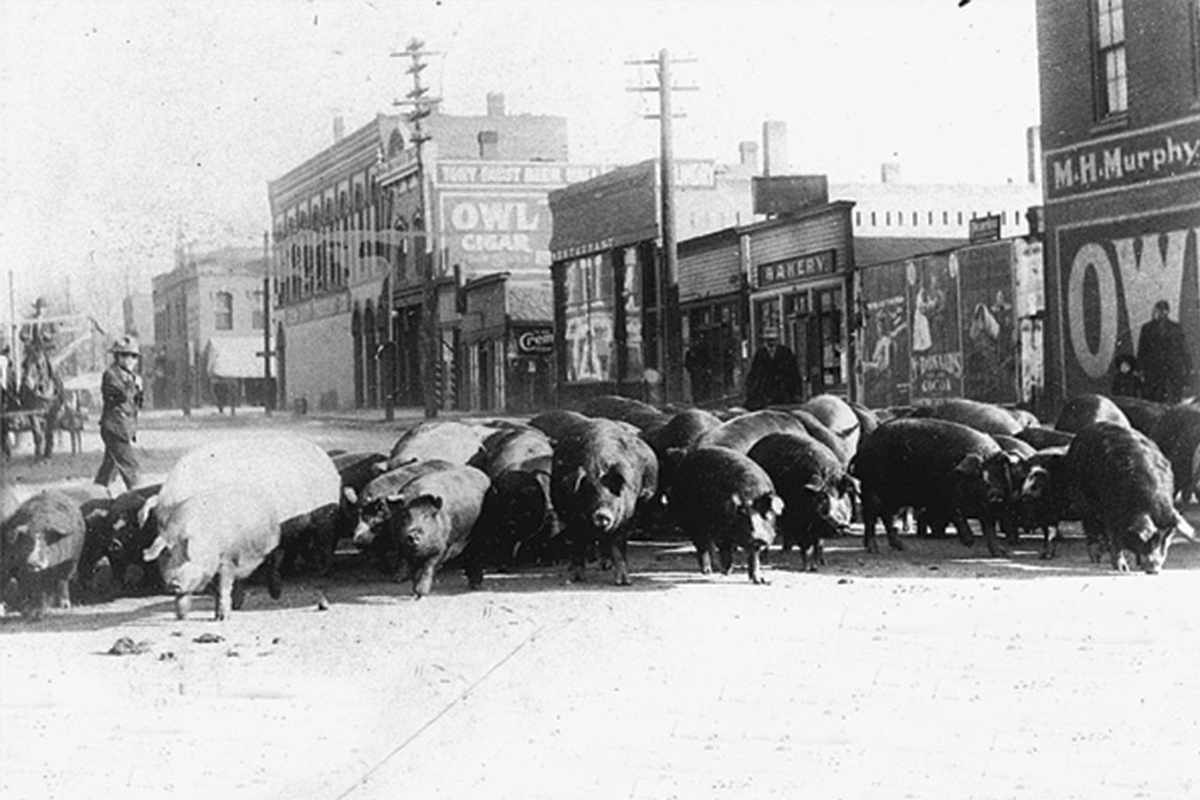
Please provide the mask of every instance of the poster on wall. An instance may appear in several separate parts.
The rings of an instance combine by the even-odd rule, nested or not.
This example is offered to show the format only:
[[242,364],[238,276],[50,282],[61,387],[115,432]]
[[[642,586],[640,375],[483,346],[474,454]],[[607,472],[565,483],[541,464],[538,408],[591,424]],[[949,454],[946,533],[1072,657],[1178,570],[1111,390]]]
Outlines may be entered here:
[[867,269],[861,273],[861,288],[865,311],[861,357],[859,361],[863,381],[864,403],[870,408],[883,408],[908,405],[910,401],[910,342],[905,263],[897,262]]
[[911,347],[910,382],[911,403],[915,405],[928,405],[950,398],[961,397],[963,389],[963,355],[960,336],[958,272],[956,266],[947,255],[937,254],[907,261],[905,265]]
[[951,264],[956,264],[959,278],[962,313],[963,395],[970,399],[999,404],[1017,402],[1017,349],[1013,279],[1013,245],[1007,241],[993,244],[964,248],[951,255]]
[[1111,389],[1112,367],[1118,354],[1138,355],[1142,328],[1150,321],[1155,303],[1167,300],[1170,319],[1181,324],[1193,371],[1190,384],[1183,387],[1183,396],[1199,391],[1195,370],[1200,364],[1200,270],[1198,254],[1200,231],[1200,205],[1170,211],[1101,222],[1062,226],[1055,230],[1061,310],[1061,347],[1068,393],[1107,392]]
[[575,260],[568,265],[566,273],[567,301],[565,306],[567,355],[567,382],[593,382],[606,381],[612,379],[614,323],[612,296],[611,270],[603,256],[597,255]]

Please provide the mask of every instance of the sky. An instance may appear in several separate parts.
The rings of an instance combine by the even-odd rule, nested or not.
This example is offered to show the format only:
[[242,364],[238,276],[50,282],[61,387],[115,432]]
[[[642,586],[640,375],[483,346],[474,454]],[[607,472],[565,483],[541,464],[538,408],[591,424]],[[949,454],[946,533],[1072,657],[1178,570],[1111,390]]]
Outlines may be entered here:
[[550,114],[567,118],[570,161],[589,164],[629,164],[658,154],[657,94],[628,90],[658,83],[652,66],[628,64],[671,53],[675,85],[698,87],[675,95],[675,157],[737,162],[739,141],[759,142],[764,120],[785,121],[792,172],[827,174],[832,182],[877,181],[881,162],[897,161],[909,183],[1000,183],[1025,177],[1025,129],[1039,121],[1034,0],[823,0],[632,2],[589,0],[522,2],[454,0],[83,0],[0,0],[0,320],[24,315],[36,295],[70,295],[76,308],[112,318],[126,291],[149,292],[151,276],[170,270],[177,230],[198,248],[228,244],[259,246],[270,222],[266,184],[332,143],[332,118],[342,115],[349,133],[385,112],[412,87],[404,59],[390,57],[416,36],[434,53],[423,77],[448,114],[483,114],[488,92],[503,92],[508,113]]

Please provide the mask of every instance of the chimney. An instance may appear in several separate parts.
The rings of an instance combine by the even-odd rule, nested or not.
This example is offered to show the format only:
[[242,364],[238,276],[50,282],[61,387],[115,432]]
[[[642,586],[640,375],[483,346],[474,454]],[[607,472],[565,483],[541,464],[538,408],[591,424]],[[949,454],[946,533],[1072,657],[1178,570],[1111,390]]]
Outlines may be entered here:
[[479,150],[479,156],[481,160],[496,160],[499,158],[498,147],[499,136],[497,131],[491,130],[484,130],[479,132],[478,136]]
[[333,122],[333,133],[334,143],[338,143],[343,139],[345,134],[344,129],[344,117],[340,115],[334,117]]
[[1040,126],[1028,126],[1026,133],[1027,165],[1027,179],[1030,184],[1041,184],[1041,157]]
[[505,95],[501,92],[489,92],[486,97],[487,109],[487,114],[489,117],[498,116],[505,116]]
[[763,172],[765,176],[776,176],[789,174],[790,169],[788,162],[787,143],[787,130],[785,122],[768,120],[763,123]]
[[744,141],[739,143],[740,164],[754,174],[758,174],[758,144],[752,141]]
[[881,166],[880,178],[882,183],[899,183],[901,180],[901,165],[897,162],[884,162]]

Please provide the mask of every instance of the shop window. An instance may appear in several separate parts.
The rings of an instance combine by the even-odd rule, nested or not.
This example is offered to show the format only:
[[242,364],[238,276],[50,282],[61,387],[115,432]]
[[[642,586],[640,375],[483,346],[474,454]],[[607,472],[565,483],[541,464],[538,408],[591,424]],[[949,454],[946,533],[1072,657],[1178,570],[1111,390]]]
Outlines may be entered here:
[[233,295],[229,292],[217,292],[214,299],[215,321],[215,329],[221,331],[228,331],[233,329]]
[[1097,92],[1099,103],[1099,116],[1103,118],[1123,113],[1127,110],[1127,85],[1123,6],[1124,0],[1098,0],[1095,7],[1096,19],[1096,46]]

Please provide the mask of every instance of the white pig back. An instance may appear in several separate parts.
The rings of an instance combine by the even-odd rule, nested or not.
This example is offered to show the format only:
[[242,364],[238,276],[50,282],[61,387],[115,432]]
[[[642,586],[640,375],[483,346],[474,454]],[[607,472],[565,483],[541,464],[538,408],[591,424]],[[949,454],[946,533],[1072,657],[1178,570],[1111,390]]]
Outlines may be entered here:
[[157,512],[161,521],[168,519],[177,505],[190,497],[226,486],[232,482],[256,492],[266,500],[274,515],[281,523],[327,505],[339,503],[340,477],[332,461],[320,447],[300,437],[274,434],[267,436],[250,436],[207,443],[185,453],[167,475],[159,495]]

